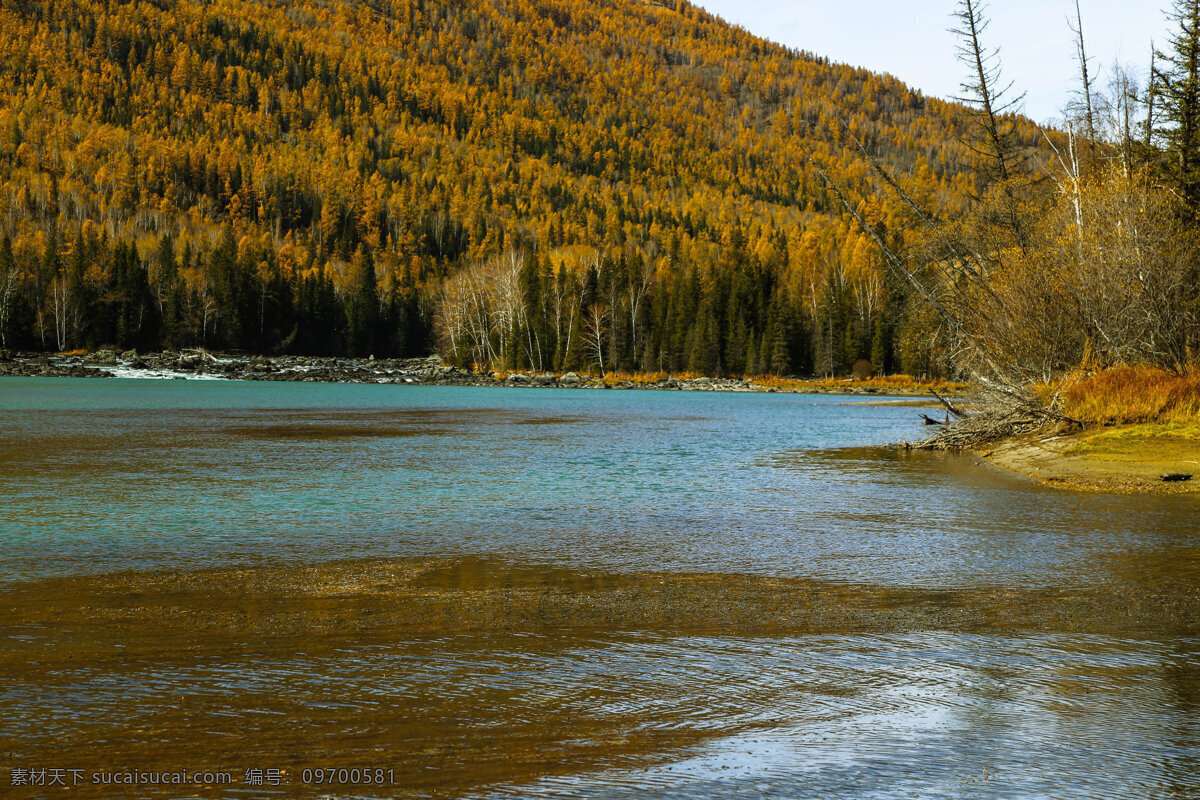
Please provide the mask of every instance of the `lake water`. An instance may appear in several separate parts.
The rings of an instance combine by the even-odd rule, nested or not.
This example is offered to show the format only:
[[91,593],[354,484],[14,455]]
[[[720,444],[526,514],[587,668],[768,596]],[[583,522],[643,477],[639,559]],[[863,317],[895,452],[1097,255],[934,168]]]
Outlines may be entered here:
[[[225,787],[75,787],[75,796],[1114,798],[1200,797],[1200,498],[1070,494],[1043,488],[961,457],[888,450],[881,444],[922,436],[917,409],[855,405],[827,396],[124,380],[0,379],[0,750],[9,768],[134,769],[227,769],[239,782]],[[313,768],[389,768],[388,784],[318,785]],[[286,769],[279,786],[246,786],[248,768]]]

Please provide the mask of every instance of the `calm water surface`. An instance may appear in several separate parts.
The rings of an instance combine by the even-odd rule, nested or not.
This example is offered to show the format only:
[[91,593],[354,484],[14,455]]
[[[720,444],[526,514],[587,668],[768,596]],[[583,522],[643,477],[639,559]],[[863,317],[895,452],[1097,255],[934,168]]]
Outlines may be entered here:
[[[288,768],[291,784],[277,788],[75,789],[76,796],[600,797],[1200,798],[1200,498],[1070,494],[1046,490],[958,457],[899,453],[879,445],[921,436],[915,409],[846,405],[846,397],[114,380],[0,379],[0,749],[7,767],[152,768]],[[302,786],[300,769],[322,765],[394,768],[395,786]]]

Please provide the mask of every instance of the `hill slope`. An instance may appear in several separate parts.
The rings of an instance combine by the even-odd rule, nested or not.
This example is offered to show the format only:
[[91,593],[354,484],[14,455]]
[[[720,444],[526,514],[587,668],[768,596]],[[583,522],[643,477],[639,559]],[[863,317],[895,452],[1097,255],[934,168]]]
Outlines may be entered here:
[[[201,344],[268,351],[414,353],[430,347],[435,319],[447,356],[542,368],[603,366],[765,372],[843,369],[860,355],[920,369],[923,355],[903,346],[903,291],[886,285],[872,252],[805,164],[808,153],[865,197],[872,183],[841,122],[945,215],[959,213],[974,182],[959,136],[967,119],[964,109],[915,94],[897,81],[769,44],[684,2],[577,0],[338,2],[5,0],[0,18],[0,161],[1,226],[12,247],[0,247],[0,329],[8,347],[74,348],[109,342],[147,347]],[[485,331],[462,347],[464,321],[452,300],[486,287]],[[880,200],[870,212],[901,237],[900,213]],[[513,250],[531,255],[474,266]]]

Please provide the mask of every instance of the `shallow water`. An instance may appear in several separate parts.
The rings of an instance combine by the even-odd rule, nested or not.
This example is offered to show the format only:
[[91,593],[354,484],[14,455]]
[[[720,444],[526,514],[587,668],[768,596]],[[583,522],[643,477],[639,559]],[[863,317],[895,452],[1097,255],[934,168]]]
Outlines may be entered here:
[[[1200,553],[1199,498],[1086,495],[1046,490],[963,458],[885,450],[879,444],[921,435],[914,409],[846,406],[843,399],[812,396],[109,380],[3,379],[0,392],[0,748],[12,768],[153,769],[288,769],[281,787],[75,787],[84,796],[811,797],[1200,797]],[[319,766],[391,768],[393,785],[305,786],[301,771]]]

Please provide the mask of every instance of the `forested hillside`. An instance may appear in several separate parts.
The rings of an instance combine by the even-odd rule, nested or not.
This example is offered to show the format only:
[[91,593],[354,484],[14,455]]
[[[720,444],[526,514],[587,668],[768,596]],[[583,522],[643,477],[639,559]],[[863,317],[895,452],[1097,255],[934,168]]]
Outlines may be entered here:
[[[205,347],[314,354],[403,355],[438,351],[459,363],[543,369],[686,370],[707,373],[840,373],[861,356],[890,371],[927,372],[935,343],[927,317],[881,269],[877,252],[808,164],[809,154],[855,197],[880,197],[856,141],[899,175],[922,204],[949,218],[963,213],[976,186],[964,138],[965,109],[912,92],[896,80],[769,44],[680,0],[443,0],[256,2],[249,0],[2,0],[0,26],[0,347],[30,349]],[[905,209],[881,198],[860,209],[898,250],[905,247]],[[1037,147],[1039,133],[1014,119],[1019,147]]]

